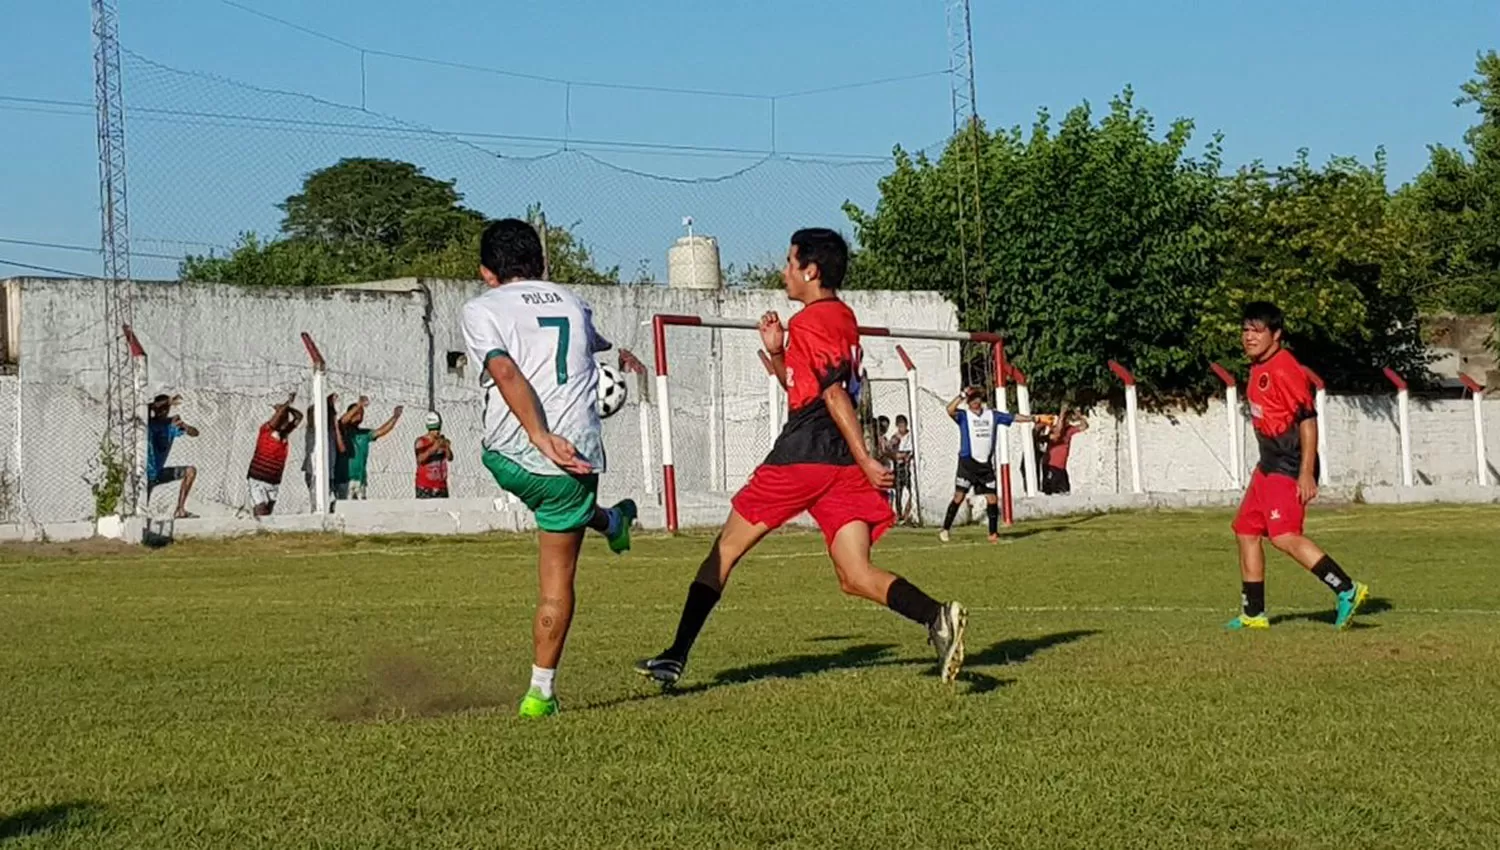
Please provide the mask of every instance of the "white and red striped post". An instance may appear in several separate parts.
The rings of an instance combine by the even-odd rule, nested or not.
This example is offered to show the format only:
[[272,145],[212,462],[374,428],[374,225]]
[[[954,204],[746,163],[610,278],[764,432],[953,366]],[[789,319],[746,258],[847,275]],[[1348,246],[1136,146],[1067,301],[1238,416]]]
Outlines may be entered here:
[[678,506],[672,441],[668,369],[665,328],[669,324],[696,325],[701,324],[700,317],[659,314],[653,317],[653,336],[655,352],[658,416],[661,441],[662,470],[664,502],[668,531],[675,533],[678,529]]
[[918,457],[920,453],[919,422],[918,408],[920,388],[916,364],[901,345],[896,345],[896,351],[903,365],[907,383],[908,404],[910,412],[909,427],[913,450],[907,478],[912,491],[911,497],[918,525],[921,523],[920,477],[918,473],[919,468]]
[[758,350],[757,354],[768,376],[767,386],[768,416],[768,445],[773,445],[778,437],[782,426],[780,419],[783,406],[781,397],[783,390],[770,358],[763,350]]
[[1319,470],[1318,483],[1324,486],[1331,481],[1330,465],[1328,459],[1330,455],[1328,438],[1329,426],[1326,415],[1327,409],[1326,401],[1327,397],[1326,384],[1320,376],[1308,367],[1303,366],[1304,373],[1314,388],[1317,433],[1318,437],[1318,466]]
[[1142,484],[1137,420],[1138,410],[1138,402],[1136,382],[1132,372],[1114,360],[1108,360],[1108,366],[1122,381],[1125,387],[1127,436],[1131,470],[1132,492],[1139,495],[1144,492]]
[[1225,386],[1226,417],[1228,444],[1228,461],[1230,469],[1230,485],[1236,489],[1242,486],[1243,462],[1241,457],[1242,447],[1237,381],[1234,376],[1218,363],[1214,362],[1210,364],[1212,370]]
[[[1008,527],[1013,525],[1013,497],[1010,470],[1010,452],[1009,429],[1002,433],[996,432],[994,437],[1001,494],[1002,523]],[[994,359],[996,371],[995,409],[1002,412],[1008,412],[1007,386],[1006,381],[1009,370],[1005,357],[1003,341],[997,339],[993,344]]]
[[1413,480],[1409,410],[1409,387],[1403,377],[1387,366],[1382,370],[1387,379],[1393,384],[1397,391],[1398,421],[1401,455],[1402,484],[1406,487],[1413,487]]
[[334,426],[328,421],[333,413],[326,398],[326,363],[312,337],[306,332],[302,332],[301,337],[312,365],[312,409],[317,412],[316,420],[308,423],[308,427],[314,427],[314,454],[313,459],[314,497],[314,511],[319,514],[327,514],[329,507],[330,481],[329,447],[328,443],[329,429]]
[[1478,485],[1486,488],[1492,484],[1488,468],[1483,418],[1483,404],[1485,387],[1466,375],[1461,373],[1459,377],[1464,386],[1472,394],[1476,455],[1476,473]]
[[629,365],[622,363],[621,370],[636,375],[637,391],[639,397],[637,405],[639,438],[640,442],[644,492],[649,495],[655,492],[652,458],[652,447],[650,422],[652,410],[649,401],[649,377],[648,372],[643,365]]
[[[1022,435],[1021,440],[1022,481],[1024,496],[1035,497],[1039,492],[1039,474],[1035,450],[1034,425],[1027,424],[1016,431]],[[1027,378],[1023,371],[1011,364],[1009,368],[1010,377],[1016,384],[1018,414],[1032,416],[1032,409]]]
[[[131,472],[128,503],[122,506],[121,515],[140,513],[148,502],[148,486],[146,464],[148,435],[145,428],[137,426],[131,429],[136,438],[133,449],[133,460]],[[134,396],[132,415],[137,423],[144,423],[148,417],[146,394],[148,361],[146,353],[138,338],[128,323],[121,327],[131,359]]]

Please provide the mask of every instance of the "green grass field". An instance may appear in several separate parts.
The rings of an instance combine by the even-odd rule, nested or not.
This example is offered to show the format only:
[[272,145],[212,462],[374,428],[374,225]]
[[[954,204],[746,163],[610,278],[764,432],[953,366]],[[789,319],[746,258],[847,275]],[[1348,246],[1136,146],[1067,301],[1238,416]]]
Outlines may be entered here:
[[1025,524],[995,547],[970,528],[944,548],[931,533],[894,532],[878,549],[879,560],[935,594],[969,604],[968,668],[955,688],[936,680],[922,631],[884,610],[841,597],[816,534],[778,534],[743,566],[705,632],[680,693],[664,697],[636,678],[630,662],[668,644],[682,598],[708,538],[643,538],[629,557],[613,559],[595,539],[584,555],[579,614],[559,679],[563,715],[525,723],[512,716],[528,675],[533,546],[528,538],[362,540],[277,538],[186,544],[155,552],[90,546],[0,551],[0,848],[940,847],[1424,848],[1500,846],[1500,510],[1359,508],[1315,511],[1309,530],[1374,591],[1369,612],[1346,634],[1331,630],[1332,594],[1278,555],[1267,580],[1273,631],[1224,634],[1239,597],[1226,513],[1115,515]]

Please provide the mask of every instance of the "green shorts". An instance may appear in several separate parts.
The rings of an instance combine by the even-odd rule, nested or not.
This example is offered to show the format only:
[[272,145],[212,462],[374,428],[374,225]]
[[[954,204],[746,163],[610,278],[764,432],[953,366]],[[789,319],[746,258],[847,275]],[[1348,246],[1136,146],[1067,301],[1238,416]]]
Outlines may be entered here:
[[482,456],[483,463],[491,472],[500,487],[520,499],[534,514],[539,528],[546,532],[566,533],[584,528],[593,516],[597,501],[598,476],[593,474],[580,476],[566,474],[541,475],[528,471],[513,461],[493,451],[486,450]]

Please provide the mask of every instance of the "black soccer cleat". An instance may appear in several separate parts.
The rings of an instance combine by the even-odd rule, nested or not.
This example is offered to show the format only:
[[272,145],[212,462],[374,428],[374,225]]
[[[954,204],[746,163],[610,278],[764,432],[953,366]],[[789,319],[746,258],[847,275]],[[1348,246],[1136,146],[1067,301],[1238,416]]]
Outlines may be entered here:
[[659,656],[637,662],[634,669],[641,675],[652,679],[665,689],[674,686],[682,676],[684,668],[684,661],[664,655]]

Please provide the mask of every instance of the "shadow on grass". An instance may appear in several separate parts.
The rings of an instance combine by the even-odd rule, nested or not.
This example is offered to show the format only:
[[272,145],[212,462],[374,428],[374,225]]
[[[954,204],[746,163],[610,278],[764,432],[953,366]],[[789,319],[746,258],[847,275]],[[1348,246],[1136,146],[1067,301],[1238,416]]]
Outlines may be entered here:
[[[1357,618],[1376,615],[1391,610],[1395,607],[1387,597],[1370,597],[1361,607],[1350,629],[1355,630],[1377,628],[1375,624],[1362,622]],[[1303,612],[1278,615],[1269,618],[1272,625],[1288,622],[1308,621],[1332,625],[1336,615],[1335,608],[1321,611]]]
[[[711,681],[594,704],[591,708],[603,708],[660,697],[684,697],[731,685],[739,685],[766,680],[795,679],[832,671],[890,667],[920,666],[929,668],[926,675],[937,676],[936,664],[929,658],[902,658],[894,656],[895,643],[866,643],[827,653],[795,655],[773,661],[719,671]],[[973,669],[977,667],[1000,666],[1023,663],[1041,651],[1074,642],[1098,634],[1098,630],[1073,630],[1034,637],[1005,640],[968,656],[958,681],[968,685],[965,696],[989,693],[1012,683],[1012,679],[1001,679]]]
[[1040,523],[1028,523],[1025,528],[1004,530],[999,534],[1001,542],[1015,541],[1038,535],[1054,533],[1064,533],[1106,516],[1104,513],[1091,513],[1053,521],[1044,521]]
[[28,808],[0,817],[0,843],[61,829],[81,828],[88,825],[103,809],[99,804],[85,801],[73,801],[65,803]]
[[1031,638],[1014,638],[998,642],[983,650],[969,655],[966,660],[965,667],[998,666],[1023,663],[1038,653],[1047,649],[1071,643],[1099,634],[1099,630],[1074,630],[1049,634]]

